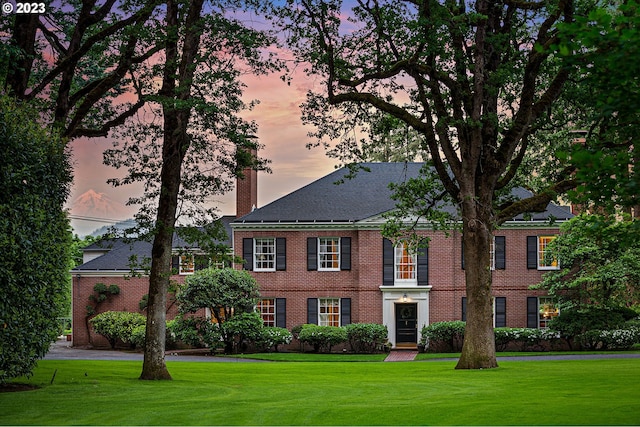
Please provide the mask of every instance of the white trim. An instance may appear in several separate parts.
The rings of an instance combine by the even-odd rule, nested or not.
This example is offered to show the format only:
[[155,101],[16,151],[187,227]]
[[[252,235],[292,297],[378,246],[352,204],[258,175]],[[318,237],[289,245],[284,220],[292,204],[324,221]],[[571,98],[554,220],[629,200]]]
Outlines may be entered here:
[[[382,293],[382,302],[383,324],[387,326],[389,343],[390,341],[392,348],[395,348],[396,343],[395,304],[410,303],[417,303],[417,341],[420,341],[422,328],[430,323],[429,300],[429,293],[433,286],[403,286],[379,286]],[[407,297],[405,302],[404,299],[405,294]]]

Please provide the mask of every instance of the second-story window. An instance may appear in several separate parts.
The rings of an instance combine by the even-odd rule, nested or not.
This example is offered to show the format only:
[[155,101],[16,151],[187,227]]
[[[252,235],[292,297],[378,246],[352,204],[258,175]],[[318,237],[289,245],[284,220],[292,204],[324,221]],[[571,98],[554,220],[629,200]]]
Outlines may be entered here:
[[254,250],[254,267],[255,271],[275,271],[275,260],[276,256],[275,245],[275,238],[257,238],[253,241],[255,245]]
[[416,269],[417,259],[416,255],[411,253],[406,242],[400,242],[395,248],[395,281],[416,281]]
[[322,237],[318,239],[318,250],[319,270],[340,270],[340,238],[326,238]]
[[555,236],[538,236],[538,269],[558,269],[559,267],[558,261],[551,253],[548,247],[551,242],[557,237]]

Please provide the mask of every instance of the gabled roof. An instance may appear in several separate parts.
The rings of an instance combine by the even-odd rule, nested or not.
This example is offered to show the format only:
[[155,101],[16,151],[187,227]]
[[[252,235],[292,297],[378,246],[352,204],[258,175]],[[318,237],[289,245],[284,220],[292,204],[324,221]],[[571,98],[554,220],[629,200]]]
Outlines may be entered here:
[[[265,223],[354,222],[361,221],[395,209],[395,201],[391,199],[392,192],[389,188],[389,183],[400,183],[417,176],[424,163],[362,163],[363,168],[352,178],[346,178],[349,172],[347,168],[337,170],[234,221],[235,224]],[[546,211],[529,215],[520,215],[513,220],[520,221],[526,220],[568,219],[574,216],[565,208],[550,203]],[[513,190],[513,196],[520,198],[529,197],[533,194],[522,188]],[[440,208],[455,214],[456,209],[449,205]]]
[[[150,264],[152,244],[150,241],[142,240],[120,239],[106,239],[95,242],[83,249],[83,251],[96,252],[107,252],[100,256],[74,268],[71,272],[96,271],[131,271],[132,268],[136,269],[140,269],[142,264]],[[230,223],[236,218],[232,216],[222,216],[220,220],[225,230],[227,237],[225,241],[218,242],[231,247],[231,237],[232,233]],[[186,242],[176,234],[174,234],[172,246],[174,249],[183,248],[189,248],[194,249],[198,246]]]

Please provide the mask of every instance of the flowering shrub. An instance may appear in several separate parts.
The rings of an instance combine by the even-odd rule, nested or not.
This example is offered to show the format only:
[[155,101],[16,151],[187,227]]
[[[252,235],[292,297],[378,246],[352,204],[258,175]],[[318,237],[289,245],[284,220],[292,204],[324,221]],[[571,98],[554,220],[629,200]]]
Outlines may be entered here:
[[636,343],[640,342],[640,329],[636,327],[631,327],[626,329],[604,330],[590,330],[576,337],[576,339],[585,349],[600,350],[625,350],[630,348]]
[[426,350],[435,351],[443,351],[456,352],[461,351],[466,323],[462,321],[451,321],[447,322],[439,322],[433,323],[422,328],[420,345]]
[[263,327],[262,329],[260,338],[256,342],[257,347],[263,349],[267,351],[271,351],[272,349],[277,352],[278,350],[278,345],[287,344],[291,342],[293,337],[292,333],[285,328],[277,327]]
[[347,333],[344,328],[331,326],[322,326],[311,324],[304,324],[299,334],[299,340],[302,342],[307,343],[313,346],[315,352],[330,352],[332,347],[333,346],[347,341]]
[[114,348],[118,340],[132,345],[132,333],[135,328],[146,323],[146,318],[142,315],[138,313],[109,311],[99,314],[90,320],[90,324],[92,325],[95,332],[105,337],[109,342],[112,348]]
[[374,353],[386,343],[388,335],[387,326],[373,323],[353,323],[345,326],[348,340],[353,351],[359,353]]
[[546,329],[526,328],[503,328],[494,328],[496,351],[505,351],[510,344],[512,346],[517,345],[521,351],[535,347],[539,350],[544,348],[543,342],[552,342],[561,338],[559,332]]

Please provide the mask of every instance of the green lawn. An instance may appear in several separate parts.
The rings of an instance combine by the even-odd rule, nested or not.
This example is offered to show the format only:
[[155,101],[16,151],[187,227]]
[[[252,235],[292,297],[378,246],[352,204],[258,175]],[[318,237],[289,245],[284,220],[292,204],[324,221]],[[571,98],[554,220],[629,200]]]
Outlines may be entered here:
[[[137,380],[142,362],[83,361],[41,361],[33,377],[18,382],[40,385],[40,390],[0,394],[0,424],[23,425],[297,425],[640,425],[640,359],[614,360],[509,362],[501,362],[498,369],[478,371],[455,371],[455,362],[405,362],[393,363],[371,362],[214,363],[198,362],[167,362],[175,381],[167,382],[145,382]],[[54,383],[49,383],[57,369]]]

